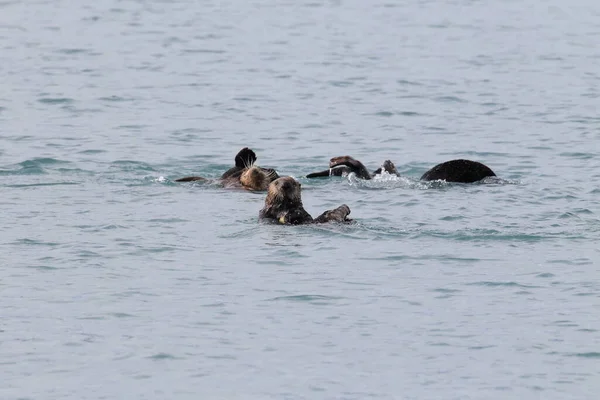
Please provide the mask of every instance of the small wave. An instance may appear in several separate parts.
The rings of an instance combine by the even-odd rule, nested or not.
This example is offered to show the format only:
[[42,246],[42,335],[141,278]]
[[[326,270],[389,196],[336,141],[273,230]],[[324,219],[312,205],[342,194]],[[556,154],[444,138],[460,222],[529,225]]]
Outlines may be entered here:
[[154,360],[175,360],[179,358],[171,354],[165,353],[157,353],[147,358]]
[[131,101],[135,100],[132,98],[128,98],[115,95],[111,95],[111,96],[97,98],[101,101],[112,102],[124,102]]
[[26,184],[13,184],[3,185],[4,187],[17,188],[35,187],[52,186],[79,185],[82,183],[76,182],[52,182],[48,183],[44,183]]
[[467,101],[461,98],[454,96],[441,96],[434,99],[437,101],[447,103],[453,102],[456,103],[467,103]]
[[39,175],[46,174],[45,167],[54,165],[63,164],[67,164],[70,162],[51,158],[36,158],[24,161],[14,165],[6,167],[0,171],[0,175]]
[[452,239],[459,241],[471,241],[475,242],[480,241],[509,241],[536,242],[561,236],[559,235],[547,235],[532,233],[523,233],[517,232],[513,233],[503,232],[492,229],[471,229],[467,230],[447,231],[438,231],[434,230],[428,231],[418,231],[414,236],[414,238],[425,237],[432,237]]
[[154,168],[150,165],[144,162],[131,160],[118,160],[111,163],[111,167],[117,168],[121,170],[128,171],[154,171]]
[[346,80],[333,80],[328,82],[331,86],[340,87],[346,87],[351,86],[355,83],[354,82]]
[[33,245],[54,246],[58,246],[60,244],[56,242],[46,242],[38,240],[23,238],[25,239],[20,239],[15,241],[14,243],[16,244]]
[[283,301],[300,302],[304,302],[323,305],[330,304],[337,300],[343,299],[343,297],[339,297],[320,295],[311,295],[308,294],[304,295],[297,295],[283,296],[267,299],[267,301]]
[[64,164],[68,164],[71,162],[69,161],[62,160],[51,158],[35,158],[33,159],[24,161],[18,164],[24,166],[32,164],[39,165],[47,165]]
[[[253,228],[243,229],[236,229],[236,231],[232,233],[228,234],[220,235],[219,237],[226,239],[235,239],[246,238],[251,237],[256,234],[257,231],[255,227],[251,227]],[[255,220],[253,217],[253,221]]]
[[400,79],[396,81],[399,85],[408,86],[423,86],[423,84],[418,82],[401,79]]
[[462,291],[461,290],[455,289],[440,288],[436,288],[431,291],[445,294],[457,293]]
[[139,132],[149,127],[146,125],[141,125],[133,124],[131,125],[121,125],[116,127],[116,129],[124,130],[129,131],[134,131]]
[[75,54],[90,53],[90,50],[86,49],[76,48],[65,48],[61,49],[55,50],[59,53],[72,55]]
[[199,53],[200,54],[225,54],[226,52],[225,50],[219,49],[184,49],[183,51],[184,53],[195,54]]
[[600,359],[600,352],[587,352],[583,353],[574,353],[570,354],[571,356],[585,358],[596,359]]
[[380,111],[373,114],[377,116],[390,117],[395,115],[404,116],[409,116],[407,117],[416,116],[422,116],[426,115],[418,112],[410,111],[400,111],[396,112],[388,111]]
[[89,149],[87,150],[79,151],[78,154],[95,154],[106,153],[107,151],[108,150],[98,149]]
[[154,219],[149,219],[148,222],[166,224],[177,223],[184,222],[188,222],[187,220],[179,218],[152,218]]
[[40,271],[50,271],[57,270],[60,268],[56,267],[47,265],[32,265],[27,268],[42,270]]
[[68,98],[42,98],[37,100],[39,101],[38,102],[45,104],[69,104],[74,102],[74,99]]
[[541,273],[537,275],[536,276],[536,277],[543,278],[550,278],[555,277],[555,275],[551,273]]
[[115,312],[113,313],[112,313],[107,314],[116,318],[131,318],[136,316],[131,314],[119,312]]
[[467,285],[472,286],[476,286],[499,287],[508,287],[529,288],[541,288],[540,286],[526,285],[520,284],[516,282],[512,281],[506,282],[482,281],[479,281],[481,282],[475,282],[465,284]]

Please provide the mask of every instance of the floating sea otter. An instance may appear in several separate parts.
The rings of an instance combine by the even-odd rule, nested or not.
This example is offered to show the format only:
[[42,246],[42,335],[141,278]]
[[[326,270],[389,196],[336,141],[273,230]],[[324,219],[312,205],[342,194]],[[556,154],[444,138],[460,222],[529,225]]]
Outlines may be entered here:
[[[235,158],[235,166],[226,171],[220,178],[221,183],[226,187],[240,187],[252,190],[266,190],[271,182],[279,177],[276,171],[273,169],[259,167],[254,165],[257,159],[256,154],[250,149],[246,147],[239,151]],[[175,180],[179,182],[204,181],[208,179],[198,176],[190,176]]]
[[350,214],[350,208],[345,204],[335,209],[326,211],[314,220],[309,213],[303,208],[301,196],[301,184],[291,177],[281,177],[270,183],[264,206],[259,215],[259,219],[267,219],[276,221],[282,224],[304,224],[334,222],[349,222],[352,221],[346,217]]
[[[448,182],[473,183],[481,180],[487,177],[497,176],[490,168],[483,164],[475,161],[460,159],[456,159],[439,164],[427,171],[420,179],[428,181],[435,180],[444,180]],[[361,162],[349,156],[334,157],[330,161],[330,169],[323,171],[309,174],[305,177],[310,178],[333,176],[341,176],[349,173],[354,172],[358,178],[365,179],[371,179],[374,175],[379,174],[383,171],[395,175],[400,176],[394,165],[390,160],[386,160],[381,168],[378,169],[371,174]]]

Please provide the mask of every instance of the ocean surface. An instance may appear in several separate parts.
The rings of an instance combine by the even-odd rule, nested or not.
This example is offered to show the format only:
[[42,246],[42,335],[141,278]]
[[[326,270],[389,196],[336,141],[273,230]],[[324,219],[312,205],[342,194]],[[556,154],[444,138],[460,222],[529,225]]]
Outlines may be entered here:
[[[593,0],[558,1],[394,0],[132,1],[2,0],[0,8],[0,399],[528,399],[596,399],[600,390],[600,2]],[[295,177],[302,183],[304,206],[314,217],[345,202],[355,222],[349,225],[279,226],[257,221],[266,194],[222,188],[217,182],[180,184],[173,180],[190,174],[215,179],[232,165],[235,154],[245,145],[257,151],[258,164]],[[457,157],[484,162],[502,179],[485,185],[418,181],[423,172],[437,164]],[[390,158],[403,176],[362,181],[353,176],[308,180],[305,174],[326,169],[331,156],[352,155],[373,170]]]

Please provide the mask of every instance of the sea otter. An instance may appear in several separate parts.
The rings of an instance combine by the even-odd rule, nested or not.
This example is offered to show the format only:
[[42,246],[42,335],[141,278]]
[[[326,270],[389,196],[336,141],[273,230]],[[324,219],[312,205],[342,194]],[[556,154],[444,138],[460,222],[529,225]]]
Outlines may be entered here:
[[301,184],[291,177],[281,177],[270,183],[265,201],[264,207],[259,213],[259,218],[263,220],[272,220],[284,224],[292,224],[294,225],[303,224],[333,222],[351,222],[347,217],[351,212],[349,207],[344,204],[332,210],[327,210],[314,220],[309,213],[303,208],[301,196]]
[[[490,168],[479,162],[462,159],[455,159],[439,164],[427,171],[420,179],[428,181],[435,180],[444,180],[448,182],[471,183],[479,181],[487,177],[497,176]],[[330,170],[308,174],[306,178],[312,178],[330,176],[341,176],[353,171],[360,179],[371,179],[374,175],[379,174],[383,171],[400,176],[394,165],[390,160],[386,160],[381,168],[378,169],[371,174],[361,162],[349,156],[334,157],[330,161]]]
[[[240,187],[252,190],[267,190],[269,183],[278,178],[277,172],[273,169],[259,167],[254,165],[257,159],[256,154],[250,149],[246,147],[239,151],[235,158],[235,166],[226,171],[220,178],[221,183],[226,187]],[[208,179],[198,176],[190,176],[175,180],[179,182],[204,181]]]

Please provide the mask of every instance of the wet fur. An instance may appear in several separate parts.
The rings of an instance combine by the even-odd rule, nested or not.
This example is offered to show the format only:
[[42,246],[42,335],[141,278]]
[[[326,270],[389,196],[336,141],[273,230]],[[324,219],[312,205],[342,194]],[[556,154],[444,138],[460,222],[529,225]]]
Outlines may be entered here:
[[259,213],[259,218],[265,220],[273,220],[279,223],[286,224],[303,224],[333,222],[347,222],[352,221],[346,217],[351,213],[349,207],[345,204],[333,210],[327,210],[314,220],[311,216],[303,207],[301,196],[301,184],[291,177],[281,177],[270,183],[265,201],[265,205]]
[[260,191],[264,191],[268,189],[269,185],[272,181],[278,177],[277,173],[273,170],[269,170],[260,168],[255,166],[251,166],[251,167],[244,171],[240,177],[240,182],[243,187],[250,190]]

